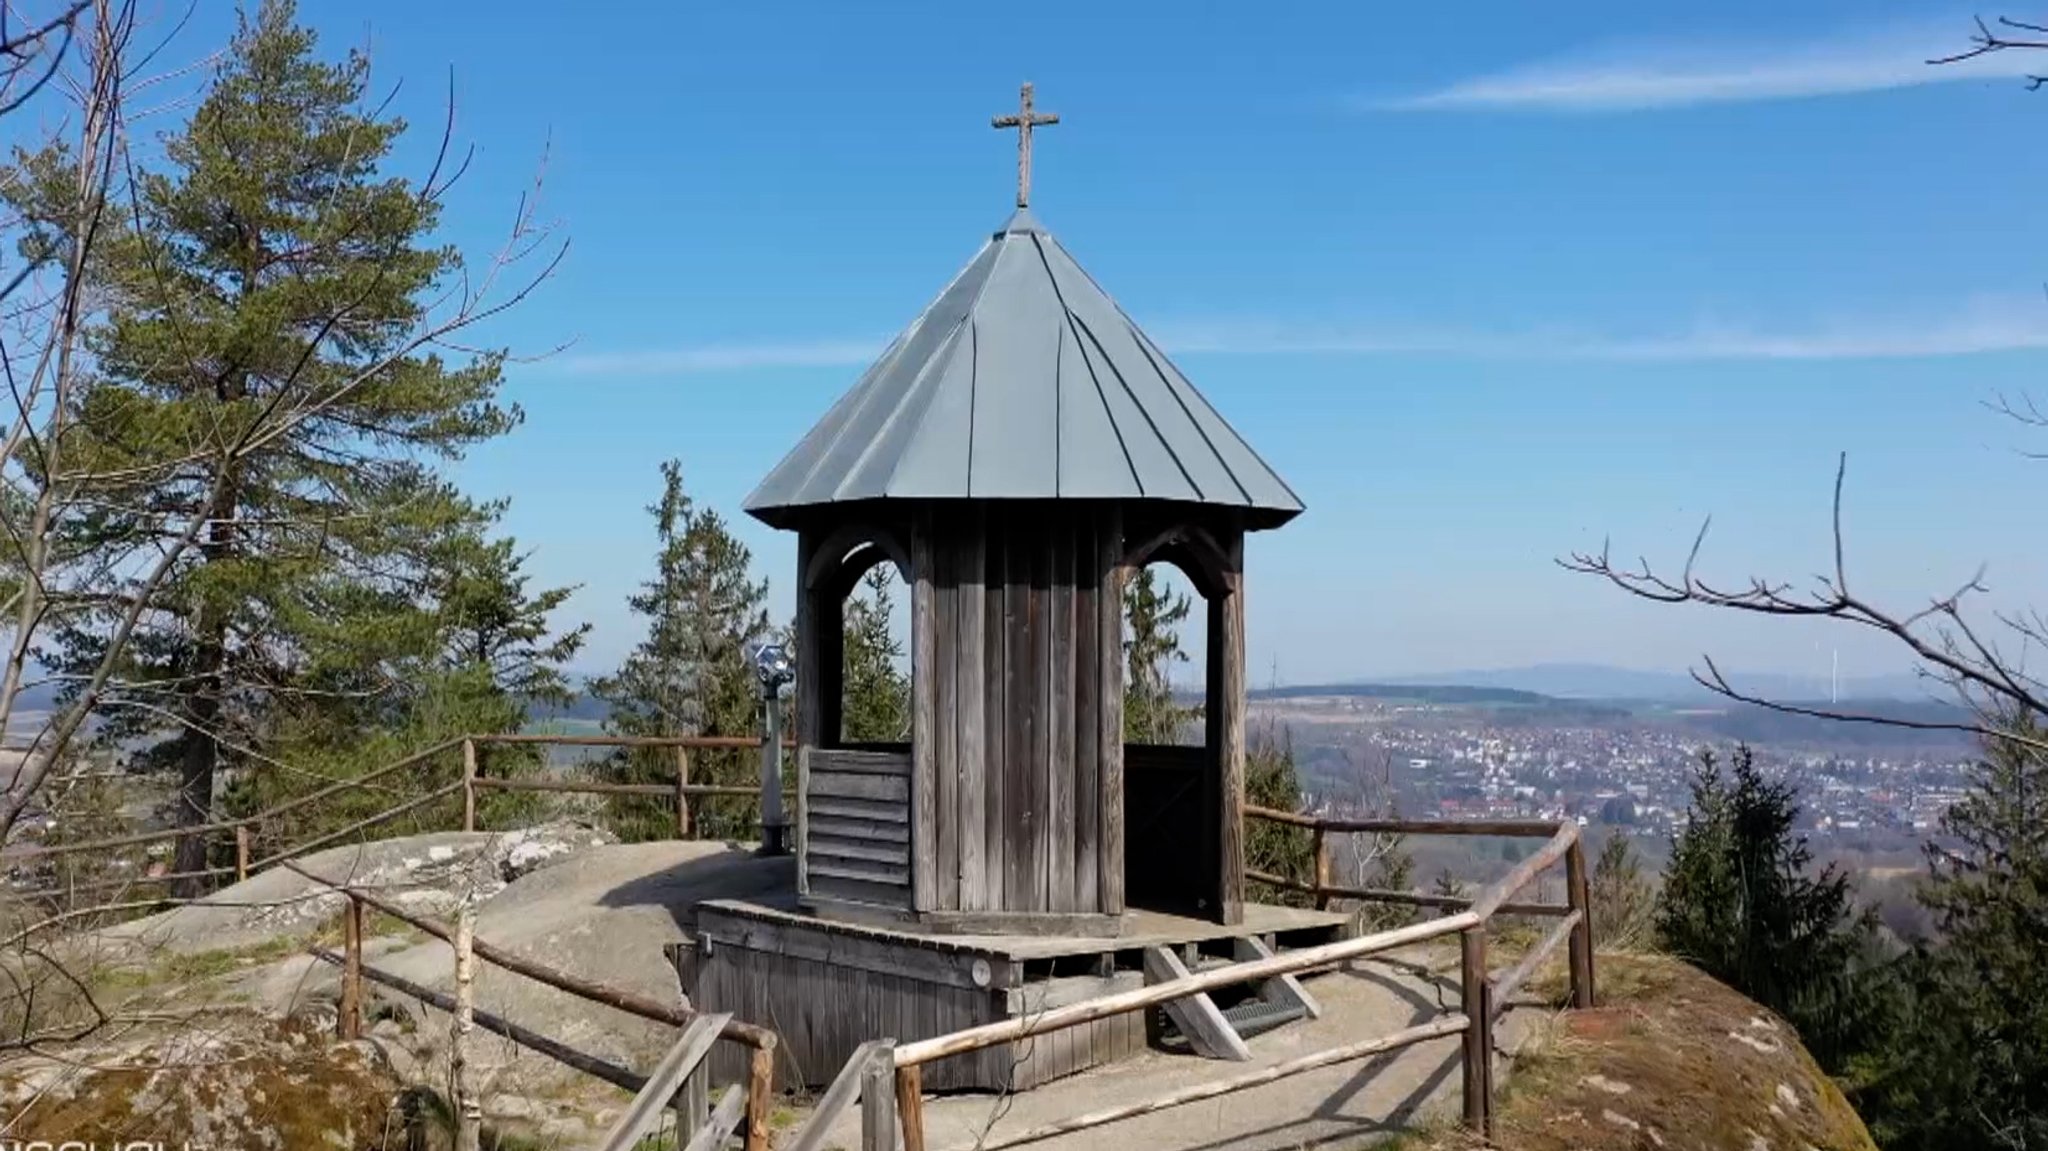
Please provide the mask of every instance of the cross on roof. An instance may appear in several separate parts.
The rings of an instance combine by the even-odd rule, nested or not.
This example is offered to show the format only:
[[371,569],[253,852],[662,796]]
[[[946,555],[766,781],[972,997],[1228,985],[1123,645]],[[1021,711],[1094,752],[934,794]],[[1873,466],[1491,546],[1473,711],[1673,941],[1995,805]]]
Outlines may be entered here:
[[992,120],[992,126],[998,129],[1017,128],[1019,133],[1018,186],[1016,203],[1019,208],[1028,206],[1030,183],[1032,134],[1034,126],[1055,124],[1059,122],[1058,114],[1035,114],[1033,100],[1034,88],[1030,82],[1025,82],[1020,88],[1020,109],[1017,114],[996,116]]

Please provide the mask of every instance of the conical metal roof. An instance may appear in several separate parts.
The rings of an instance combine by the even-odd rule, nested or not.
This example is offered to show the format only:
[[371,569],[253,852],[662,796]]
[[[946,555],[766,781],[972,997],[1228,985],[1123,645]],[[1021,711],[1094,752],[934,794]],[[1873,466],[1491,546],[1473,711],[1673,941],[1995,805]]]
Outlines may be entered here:
[[1250,527],[1274,527],[1303,510],[1297,497],[1026,209],[1019,209],[915,322],[911,324],[749,496],[744,508],[767,523],[781,525],[798,509],[858,500],[1009,499],[1168,500],[1241,508]]

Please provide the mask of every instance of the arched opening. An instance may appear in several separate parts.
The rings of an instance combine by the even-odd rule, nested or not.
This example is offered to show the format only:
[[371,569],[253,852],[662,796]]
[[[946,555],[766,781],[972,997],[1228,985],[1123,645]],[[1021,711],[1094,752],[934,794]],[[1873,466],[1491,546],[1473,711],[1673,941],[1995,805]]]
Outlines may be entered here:
[[811,624],[815,629],[820,747],[908,751],[910,744],[910,699],[908,562],[900,542],[880,529],[847,528],[824,540],[806,574]]
[[1129,905],[1207,918],[1215,915],[1223,884],[1221,826],[1226,796],[1219,722],[1229,705],[1221,666],[1220,628],[1229,590],[1224,553],[1204,531],[1179,526],[1138,542],[1127,556],[1123,588],[1124,697],[1125,883]]
[[909,586],[899,569],[874,547],[867,547],[868,556],[841,602],[840,699],[837,745],[845,747],[908,750],[911,739],[911,694]]

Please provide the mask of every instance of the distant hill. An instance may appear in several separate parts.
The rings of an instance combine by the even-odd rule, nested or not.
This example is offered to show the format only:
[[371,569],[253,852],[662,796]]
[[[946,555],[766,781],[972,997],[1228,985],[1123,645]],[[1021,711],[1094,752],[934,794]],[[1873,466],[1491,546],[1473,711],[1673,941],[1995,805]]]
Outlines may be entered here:
[[[1521,667],[1374,678],[1375,684],[1486,687],[1530,692],[1560,698],[1691,702],[1718,698],[1683,671],[1650,671],[1587,663],[1545,663]],[[1828,676],[1795,676],[1773,673],[1730,673],[1731,683],[1746,693],[1776,699],[1825,699],[1831,690]],[[1929,684],[1912,674],[1841,678],[1835,686],[1841,698],[1929,701]]]

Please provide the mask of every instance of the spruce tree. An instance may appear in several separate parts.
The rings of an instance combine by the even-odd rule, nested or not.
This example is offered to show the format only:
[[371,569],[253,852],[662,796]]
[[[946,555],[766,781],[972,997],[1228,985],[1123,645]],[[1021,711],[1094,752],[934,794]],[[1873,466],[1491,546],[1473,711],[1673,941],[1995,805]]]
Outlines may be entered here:
[[2048,759],[2037,748],[2045,730],[2038,716],[2007,711],[1992,721],[2021,739],[1986,738],[1974,788],[1942,818],[1940,836],[1926,846],[1931,870],[1919,896],[1935,917],[1937,936],[1911,958],[1911,995],[1893,1027],[1889,1049],[1858,1067],[1870,1083],[1854,1096],[1884,1146],[1906,1149],[2048,1147]]
[[[106,308],[90,334],[97,376],[80,400],[71,462],[83,472],[127,477],[130,487],[85,519],[78,534],[110,558],[190,544],[127,647],[106,735],[143,741],[142,761],[171,768],[177,780],[175,821],[186,826],[208,820],[221,770],[263,771],[271,719],[285,701],[298,713],[321,705],[296,683],[323,639],[380,640],[414,615],[401,586],[413,571],[402,545],[458,524],[469,512],[435,474],[435,465],[515,426],[519,412],[497,403],[501,357],[488,354],[453,363],[421,350],[418,334],[428,299],[461,270],[457,254],[430,241],[438,216],[436,189],[417,187],[384,171],[405,122],[366,105],[369,61],[353,52],[335,62],[317,58],[314,33],[295,24],[291,0],[267,0],[244,18],[189,121],[164,139],[159,166],[137,178],[133,226],[106,245],[99,275]],[[57,661],[74,671],[94,667],[124,606],[119,596],[65,632]],[[201,839],[181,840],[174,869],[188,872],[206,865]]]
[[1732,776],[1723,776],[1711,751],[1701,751],[1685,828],[1676,838],[1655,915],[1655,929],[1661,946],[1790,1019],[1825,1070],[1840,1071],[1865,1039],[1858,1031],[1868,1001],[1863,983],[1873,959],[1875,915],[1855,907],[1848,876],[1831,864],[1814,873],[1807,841],[1794,831],[1799,810],[1790,783],[1764,779],[1748,746],[1739,746],[1732,758]]
[[910,682],[902,667],[904,650],[892,631],[894,569],[886,561],[871,569],[862,579],[860,588],[846,601],[843,628],[843,664],[844,672],[842,738],[850,742],[896,743],[910,739]]
[[1149,566],[1132,571],[1124,586],[1125,641],[1124,738],[1127,743],[1175,744],[1188,723],[1200,715],[1200,709],[1177,706],[1173,696],[1171,675],[1174,665],[1188,660],[1179,642],[1178,629],[1192,611],[1190,601],[1156,578]]
[[[767,583],[751,578],[751,556],[714,511],[698,507],[685,490],[679,461],[662,464],[663,492],[648,510],[656,524],[656,572],[628,602],[632,612],[646,621],[647,633],[615,674],[592,683],[590,693],[609,705],[608,732],[629,736],[758,735],[760,696],[745,656],[747,646],[770,634],[765,605]],[[608,804],[613,828],[623,838],[657,838],[671,833],[673,816],[667,804],[624,797]],[[690,753],[692,782],[741,786],[758,780],[758,752],[694,751]],[[599,771],[614,782],[664,782],[674,779],[674,753],[625,752],[602,761]],[[722,801],[695,804],[701,834],[714,837],[746,835],[757,818],[751,803]]]

